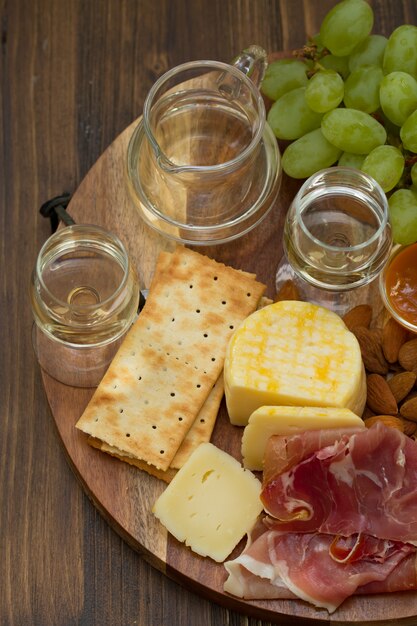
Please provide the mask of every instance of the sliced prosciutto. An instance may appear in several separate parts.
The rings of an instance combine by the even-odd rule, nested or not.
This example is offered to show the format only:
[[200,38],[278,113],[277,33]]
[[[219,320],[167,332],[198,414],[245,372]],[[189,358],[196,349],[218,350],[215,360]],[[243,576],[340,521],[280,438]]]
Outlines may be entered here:
[[417,443],[397,430],[387,427],[380,422],[371,428],[348,435],[343,435],[332,444],[321,448],[300,461],[296,459],[295,464],[285,472],[276,474],[271,456],[265,455],[265,477],[261,497],[265,509],[273,519],[269,523],[275,530],[349,536],[356,534],[366,534],[382,539],[417,544]]
[[334,443],[339,440],[344,436],[348,437],[362,430],[357,428],[350,428],[348,429],[328,429],[305,431],[296,434],[284,436],[271,436],[267,443],[266,450],[266,461],[263,473],[263,482],[267,483],[276,476],[286,471],[315,452]]
[[[234,560],[224,564],[229,575],[224,587],[227,592],[246,599],[283,599],[297,597],[332,612],[348,597],[356,593],[376,593],[390,590],[413,589],[417,588],[416,571],[416,548],[408,545],[367,536],[356,536],[347,540],[319,533],[286,533],[265,529],[259,533],[259,526],[243,553]],[[333,557],[335,549],[343,559]]]

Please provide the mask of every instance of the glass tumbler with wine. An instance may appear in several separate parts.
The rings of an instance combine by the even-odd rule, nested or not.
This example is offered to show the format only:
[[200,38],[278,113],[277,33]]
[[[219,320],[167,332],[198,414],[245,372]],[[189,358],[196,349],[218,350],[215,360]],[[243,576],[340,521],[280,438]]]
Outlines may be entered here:
[[304,299],[323,305],[340,314],[359,302],[370,301],[378,295],[378,287],[374,281],[384,266],[389,256],[392,243],[391,231],[388,219],[388,205],[385,193],[375,180],[359,170],[345,167],[333,167],[318,172],[306,180],[295,197],[287,213],[284,229],[284,257],[277,269],[276,282],[277,292],[287,279],[294,280]]
[[139,299],[139,280],[125,247],[118,237],[98,226],[80,224],[60,229],[47,240],[40,250],[32,275],[30,290],[33,318],[33,345],[40,365],[45,372],[62,383],[76,387],[92,387],[97,386],[126,334],[136,317]]

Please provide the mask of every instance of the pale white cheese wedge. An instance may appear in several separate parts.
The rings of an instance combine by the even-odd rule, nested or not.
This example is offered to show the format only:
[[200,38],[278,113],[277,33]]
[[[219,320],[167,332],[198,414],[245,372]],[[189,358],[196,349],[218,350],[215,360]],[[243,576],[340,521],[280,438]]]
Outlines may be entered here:
[[244,467],[253,470],[262,470],[265,450],[268,439],[274,435],[290,435],[309,430],[355,428],[366,428],[363,420],[350,410],[343,408],[311,407],[279,406],[263,406],[258,409],[250,416],[248,424],[244,430],[242,440],[242,454]]
[[218,562],[224,561],[243,537],[251,530],[263,508],[260,499],[261,483],[249,470],[245,470],[237,460],[211,443],[203,443],[196,449],[157,500],[152,511],[170,533],[200,555],[210,557]]
[[270,305],[250,315],[234,333],[228,345],[224,367],[225,394],[228,413],[232,424],[244,426],[248,423],[249,416],[258,408],[265,405],[287,406],[318,406],[348,408],[358,415],[362,414],[366,398],[366,382],[359,344],[354,334],[349,331],[338,315],[320,306],[298,301],[282,301]]

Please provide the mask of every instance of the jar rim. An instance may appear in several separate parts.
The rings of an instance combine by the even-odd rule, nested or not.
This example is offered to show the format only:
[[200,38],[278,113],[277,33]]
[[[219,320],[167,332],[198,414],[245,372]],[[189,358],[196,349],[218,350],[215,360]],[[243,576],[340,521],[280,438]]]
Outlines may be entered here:
[[417,247],[417,242],[405,245],[396,244],[393,248],[389,259],[379,277],[379,292],[384,306],[390,315],[401,325],[410,331],[417,332],[417,325],[405,319],[393,305],[388,295],[386,281],[386,273],[393,259],[412,246]]
[[[356,169],[342,166],[335,166],[318,171],[308,178],[303,184],[296,195],[293,202],[297,203],[296,210],[297,221],[299,222],[304,233],[311,241],[327,250],[334,252],[348,252],[361,250],[375,242],[380,238],[388,224],[388,203],[386,195],[379,183],[367,174]],[[359,181],[365,181],[372,185],[379,197],[379,208],[382,208],[380,215],[381,220],[378,227],[369,239],[353,246],[338,246],[327,244],[313,235],[307,227],[304,222],[299,202],[305,193],[306,189],[312,185],[315,180],[319,180],[327,175],[335,177],[337,174]],[[347,187],[358,190],[358,187],[351,182]],[[322,187],[326,187],[323,183]]]
[[[220,61],[210,60],[196,60],[177,65],[166,72],[158,78],[149,91],[144,102],[143,113],[143,124],[145,133],[149,140],[155,153],[160,155],[159,157],[169,164],[173,171],[178,172],[196,172],[200,173],[209,172],[216,173],[236,168],[252,153],[257,144],[261,141],[266,119],[266,112],[264,102],[258,87],[255,84],[244,72],[235,66]],[[239,155],[228,161],[213,165],[177,165],[171,162],[160,149],[157,141],[150,127],[149,118],[153,101],[159,89],[174,76],[182,72],[199,68],[210,68],[226,71],[230,73],[243,82],[248,87],[256,102],[258,107],[258,119],[256,131],[250,142],[242,151]]]
[[[45,293],[57,304],[75,311],[82,309],[84,311],[88,310],[93,311],[99,307],[102,307],[118,297],[125,287],[128,280],[131,261],[124,245],[118,236],[98,225],[82,224],[76,224],[60,228],[45,241],[38,254],[35,267],[35,275]],[[99,237],[104,237],[108,239],[107,249],[109,250],[111,245],[118,253],[118,260],[122,260],[123,275],[117,287],[110,295],[96,303],[90,304],[77,305],[61,299],[56,296],[49,288],[44,281],[42,271],[42,261],[47,252],[54,244],[63,243],[71,243],[70,237],[73,233],[80,235],[84,235],[84,237],[74,241],[73,244],[93,242],[102,244],[102,249],[105,250],[104,241],[100,242]],[[69,245],[67,247],[63,246],[57,249],[57,255],[77,249],[78,245]]]

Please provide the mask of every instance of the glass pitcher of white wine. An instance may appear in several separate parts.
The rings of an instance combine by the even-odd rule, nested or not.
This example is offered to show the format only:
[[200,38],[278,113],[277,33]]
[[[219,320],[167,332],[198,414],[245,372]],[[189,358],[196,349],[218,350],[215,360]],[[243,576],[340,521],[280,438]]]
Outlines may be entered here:
[[205,60],[186,63],[170,70],[155,82],[145,101],[142,119],[134,131],[128,148],[127,163],[128,182],[133,200],[142,218],[152,227],[165,236],[184,243],[203,245],[222,243],[243,235],[256,226],[272,207],[279,191],[281,179],[281,163],[277,141],[266,121],[265,107],[259,88],[267,64],[265,51],[257,46],[251,46],[235,59],[233,64]]

